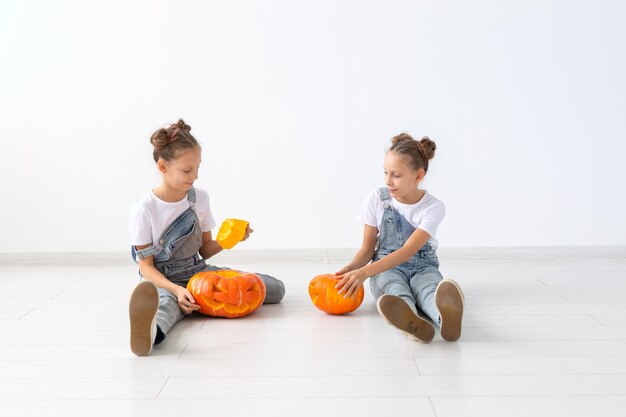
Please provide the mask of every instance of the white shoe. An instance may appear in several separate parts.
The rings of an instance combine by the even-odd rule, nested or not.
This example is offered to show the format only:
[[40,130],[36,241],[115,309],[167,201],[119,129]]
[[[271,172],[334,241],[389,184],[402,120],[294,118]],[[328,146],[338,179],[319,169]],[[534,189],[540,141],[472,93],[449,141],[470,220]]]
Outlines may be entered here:
[[149,281],[143,280],[137,286],[132,293],[129,305],[130,329],[130,346],[133,353],[138,356],[146,356],[150,354],[157,334],[156,315],[159,304],[159,299],[157,287]]
[[401,331],[413,340],[425,343],[429,342],[434,338],[435,330],[433,325],[428,321],[416,315],[406,302],[399,297],[392,295],[385,294],[377,299],[377,308],[380,314],[387,322]]
[[441,334],[443,339],[447,341],[455,341],[459,339],[461,334],[463,310],[464,310],[464,296],[459,285],[454,280],[448,279],[444,279],[439,283],[435,292],[435,301],[440,314],[441,322]]

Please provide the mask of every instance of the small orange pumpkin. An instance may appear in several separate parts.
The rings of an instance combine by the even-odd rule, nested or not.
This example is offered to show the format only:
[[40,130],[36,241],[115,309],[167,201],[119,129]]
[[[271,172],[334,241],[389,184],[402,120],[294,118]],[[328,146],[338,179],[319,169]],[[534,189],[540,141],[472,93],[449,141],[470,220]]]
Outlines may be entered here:
[[217,271],[206,271],[197,273],[188,281],[187,288],[195,299],[197,304],[201,307],[200,312],[206,315],[219,317],[234,318],[246,316],[260,307],[265,299],[266,289],[264,282],[255,274],[232,270],[219,270]]
[[338,294],[339,289],[334,287],[340,280],[336,275],[330,274],[323,274],[312,279],[309,285],[309,294],[314,305],[319,309],[327,313],[337,315],[348,313],[357,309],[362,303],[364,296],[364,291],[362,284],[356,294],[349,298],[344,298],[343,294]]

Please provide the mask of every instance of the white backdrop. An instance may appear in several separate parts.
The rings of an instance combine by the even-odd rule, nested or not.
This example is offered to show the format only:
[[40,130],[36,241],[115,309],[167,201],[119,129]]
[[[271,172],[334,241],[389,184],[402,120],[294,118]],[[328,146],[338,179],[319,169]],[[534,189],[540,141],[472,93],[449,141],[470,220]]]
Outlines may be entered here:
[[2,196],[0,252],[117,251],[128,248],[128,205],[158,183],[148,139],[153,130],[182,116],[203,145],[203,164],[197,185],[209,190],[216,220],[234,216],[250,220],[256,232],[244,248],[310,248],[359,246],[362,227],[353,219],[366,194],[382,184],[382,158],[392,136],[400,132],[431,136],[439,146],[425,186],[447,204],[448,214],[438,234],[442,246],[626,245],[626,176],[622,169],[626,146],[626,3],[617,1],[289,1],[127,1],[56,1],[2,0],[0,7],[0,123]]

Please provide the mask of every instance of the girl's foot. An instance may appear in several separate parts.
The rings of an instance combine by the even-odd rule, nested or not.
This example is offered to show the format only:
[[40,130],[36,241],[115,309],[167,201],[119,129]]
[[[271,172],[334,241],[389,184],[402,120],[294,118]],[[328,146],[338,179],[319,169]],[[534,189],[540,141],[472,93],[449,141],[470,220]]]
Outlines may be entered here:
[[450,279],[444,279],[437,287],[435,294],[435,301],[441,317],[441,336],[447,341],[455,341],[460,338],[464,303],[464,296],[458,284],[454,281]]
[[159,303],[159,298],[157,288],[153,283],[143,280],[137,286],[133,292],[130,301],[129,309],[130,323],[130,346],[133,353],[138,356],[145,356],[150,354],[155,340],[157,331],[156,320],[156,315]]
[[378,311],[388,323],[397,328],[412,339],[425,343],[429,342],[434,338],[435,330],[433,325],[428,321],[416,315],[406,302],[397,296],[385,294],[378,298],[377,305]]

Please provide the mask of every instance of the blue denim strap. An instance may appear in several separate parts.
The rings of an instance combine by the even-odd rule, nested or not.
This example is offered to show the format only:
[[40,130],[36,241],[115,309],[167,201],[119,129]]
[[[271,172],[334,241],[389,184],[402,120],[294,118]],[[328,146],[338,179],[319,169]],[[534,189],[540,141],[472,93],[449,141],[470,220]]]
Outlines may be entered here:
[[152,256],[158,253],[162,250],[162,246],[160,244],[156,244],[140,250],[135,249],[133,245],[132,249],[137,256],[137,258],[142,259]]
[[[168,226],[163,232],[160,238],[159,242],[141,250],[137,250],[134,246],[131,246],[131,252],[133,256],[133,260],[137,261],[136,260],[134,255],[141,260],[159,253],[163,250],[162,244],[164,243],[163,238],[167,232],[169,228]],[[191,210],[195,212],[196,193],[193,187],[188,190],[187,197],[188,202],[189,200]]]
[[391,197],[387,187],[381,187],[378,189],[378,193],[382,201],[385,201],[391,199]]
[[194,187],[190,188],[187,194],[187,200],[189,201],[191,209],[195,211],[195,207],[194,207],[196,200],[196,193]]

